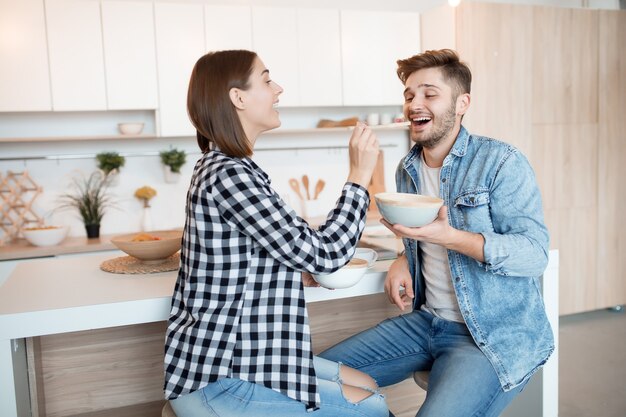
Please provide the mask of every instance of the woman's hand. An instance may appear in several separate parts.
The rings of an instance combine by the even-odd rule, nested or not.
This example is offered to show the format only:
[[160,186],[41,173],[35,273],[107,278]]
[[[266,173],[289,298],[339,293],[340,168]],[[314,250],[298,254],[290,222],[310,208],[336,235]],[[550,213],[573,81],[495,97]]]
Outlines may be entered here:
[[316,282],[310,273],[304,271],[303,273],[302,271],[302,281],[304,286],[307,287],[320,287],[320,284]]
[[[411,306],[414,297],[413,282],[410,272],[407,259],[405,255],[402,255],[395,260],[390,267],[385,280],[384,289],[390,302],[397,305],[400,310],[404,311],[405,306]],[[403,292],[400,287],[405,287]]]
[[348,181],[358,184],[366,188],[369,186],[373,172],[377,163],[379,151],[379,145],[377,137],[369,127],[360,122],[358,122],[354,129],[350,138],[349,146],[350,166],[350,171],[348,177]]

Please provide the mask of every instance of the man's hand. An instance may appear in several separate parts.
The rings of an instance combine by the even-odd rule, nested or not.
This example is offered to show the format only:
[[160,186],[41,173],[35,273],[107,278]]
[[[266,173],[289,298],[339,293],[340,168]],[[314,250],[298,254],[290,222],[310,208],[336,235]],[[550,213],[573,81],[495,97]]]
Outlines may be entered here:
[[307,287],[320,287],[320,284],[316,282],[310,273],[306,272],[302,272],[302,281],[304,286]]
[[[414,297],[413,284],[406,256],[402,255],[395,260],[390,267],[384,284],[384,288],[390,302],[397,305],[400,310],[404,311],[405,306],[410,306]],[[400,287],[405,287],[403,292]]]
[[435,244],[468,256],[481,262],[485,262],[483,247],[484,249],[484,238],[482,234],[469,232],[453,228],[449,223],[448,218],[448,210],[447,206],[442,206],[439,211],[436,219],[431,223],[422,227],[408,227],[397,224],[393,225],[381,218],[382,223],[397,236]]

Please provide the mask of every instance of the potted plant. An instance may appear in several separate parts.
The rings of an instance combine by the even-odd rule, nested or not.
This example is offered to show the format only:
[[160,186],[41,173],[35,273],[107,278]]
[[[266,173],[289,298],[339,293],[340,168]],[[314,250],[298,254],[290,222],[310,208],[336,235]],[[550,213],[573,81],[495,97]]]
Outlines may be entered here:
[[116,152],[101,152],[96,155],[97,165],[99,169],[103,171],[106,176],[111,177],[110,181],[110,185],[116,185],[118,180],[118,175],[121,167],[123,167],[125,163],[125,157]]
[[183,151],[175,148],[171,148],[165,151],[161,151],[160,154],[161,161],[164,165],[164,169],[165,181],[168,183],[175,183],[179,181],[180,175],[180,171],[181,167],[185,164],[186,160],[186,153]]
[[76,209],[82,218],[87,234],[89,238],[99,237],[99,233],[100,225],[106,209],[113,206],[113,202],[107,193],[109,185],[110,178],[101,171],[94,171],[87,177],[74,177],[72,186],[73,190],[61,196],[62,203],[61,208],[67,208]]
[[144,186],[137,189],[134,194],[135,197],[142,201],[143,205],[143,208],[141,220],[141,231],[147,231],[152,230],[153,226],[152,223],[152,219],[150,207],[150,200],[157,195],[157,191],[153,188],[149,186]]

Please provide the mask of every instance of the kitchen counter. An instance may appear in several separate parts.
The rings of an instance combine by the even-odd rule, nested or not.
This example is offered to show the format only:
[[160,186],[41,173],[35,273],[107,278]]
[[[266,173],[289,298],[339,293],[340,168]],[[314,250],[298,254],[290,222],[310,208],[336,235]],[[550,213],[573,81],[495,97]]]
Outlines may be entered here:
[[66,237],[59,245],[40,247],[32,245],[22,238],[0,247],[0,261],[14,260],[43,257],[48,257],[67,254],[85,253],[112,250],[117,249],[109,240],[115,235],[104,235],[99,238],[75,237]]

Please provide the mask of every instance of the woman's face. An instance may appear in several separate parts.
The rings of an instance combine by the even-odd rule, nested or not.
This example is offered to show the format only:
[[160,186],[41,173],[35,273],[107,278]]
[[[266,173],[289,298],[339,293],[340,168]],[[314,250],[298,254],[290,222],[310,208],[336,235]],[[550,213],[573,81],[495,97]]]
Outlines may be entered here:
[[240,101],[241,105],[237,110],[245,132],[249,139],[253,144],[258,136],[263,132],[279,127],[281,123],[279,117],[279,113],[276,108],[279,101],[278,97],[284,91],[281,87],[271,80],[268,70],[260,59],[257,57],[254,62],[252,72],[249,79],[249,89],[240,91],[241,97]]

